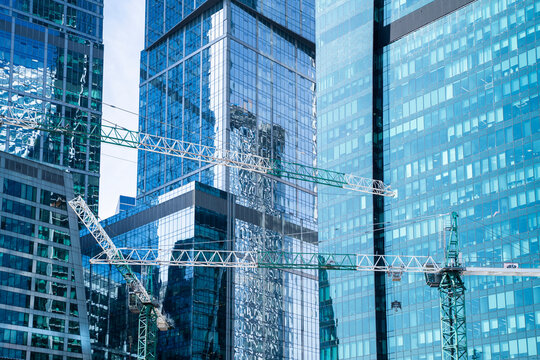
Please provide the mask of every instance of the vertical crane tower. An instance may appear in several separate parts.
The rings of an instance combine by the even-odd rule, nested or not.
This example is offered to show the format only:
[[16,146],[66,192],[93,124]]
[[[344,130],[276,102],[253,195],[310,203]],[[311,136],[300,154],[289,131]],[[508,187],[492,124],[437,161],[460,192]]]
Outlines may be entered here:
[[439,286],[441,321],[441,336],[443,360],[467,360],[467,354],[466,320],[465,311],[465,286],[461,276],[462,268],[459,243],[458,226],[458,214],[454,211],[451,215],[451,224],[449,228],[450,236],[446,249],[444,269]]

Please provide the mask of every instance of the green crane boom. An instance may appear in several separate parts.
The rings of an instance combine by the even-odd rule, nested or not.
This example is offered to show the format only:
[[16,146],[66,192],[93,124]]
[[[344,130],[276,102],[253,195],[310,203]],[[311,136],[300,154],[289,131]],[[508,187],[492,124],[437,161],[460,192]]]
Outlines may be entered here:
[[466,319],[465,314],[465,286],[461,274],[461,266],[460,252],[457,217],[459,216],[454,211],[451,216],[450,237],[446,247],[445,266],[439,286],[441,319],[441,336],[443,360],[467,360],[467,355]]
[[161,136],[143,133],[115,126],[110,126],[102,124],[90,124],[79,119],[61,119],[48,117],[44,114],[9,105],[0,107],[0,124],[20,127],[37,131],[42,131],[62,134],[86,141],[87,139],[110,144],[172,156],[178,156],[186,159],[205,162],[216,165],[222,165],[263,174],[286,180],[296,180],[352,190],[364,193],[390,197],[396,197],[397,193],[381,181],[296,163],[284,161],[280,159],[269,159],[255,154],[245,153],[168,138]]

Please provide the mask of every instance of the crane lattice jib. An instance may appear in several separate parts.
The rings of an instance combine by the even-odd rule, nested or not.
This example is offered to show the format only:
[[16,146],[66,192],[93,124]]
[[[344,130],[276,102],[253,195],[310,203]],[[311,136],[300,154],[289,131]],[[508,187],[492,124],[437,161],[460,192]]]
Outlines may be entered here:
[[48,123],[42,123],[39,119],[45,116],[41,114],[9,106],[4,106],[0,116],[1,123],[31,129],[73,135],[102,142],[166,155],[176,156],[195,161],[201,161],[217,165],[223,165],[253,172],[270,175],[285,179],[302,181],[325,185],[371,194],[389,197],[394,197],[398,194],[381,181],[344,173],[316,168],[311,166],[278,160],[272,160],[253,154],[237,152],[216,147],[197,144],[150,134],[142,133],[115,126],[91,124],[89,132],[86,123],[76,119],[71,119],[67,121],[49,119]]
[[342,254],[270,251],[259,252],[251,251],[209,250],[179,249],[150,249],[116,248],[123,256],[111,259],[104,250],[89,261],[93,264],[175,266],[216,267],[239,268],[268,268],[291,269],[321,269],[367,271],[437,273],[442,270],[440,266],[431,256],[376,255],[368,254]]
[[499,276],[540,277],[540,269],[534,268],[506,268],[484,267],[445,267],[429,256],[387,255],[359,254],[342,254],[268,251],[264,252],[246,251],[212,250],[178,249],[154,249],[116,248],[124,257],[113,260],[109,259],[105,250],[91,259],[89,263],[96,264],[154,266],[182,266],[205,267],[250,268],[315,269],[393,272],[400,271],[404,273],[411,272],[434,274],[441,274],[450,270],[458,272],[463,276]]
[[[152,305],[152,298],[143,285],[132,270],[129,264],[122,264],[123,254],[115,245],[103,228],[99,223],[90,209],[83,199],[80,196],[68,202],[71,207],[88,230],[98,243],[103,251],[102,253],[113,261],[118,260],[120,261],[114,264],[125,280],[127,284],[143,305]],[[158,309],[154,307],[155,316],[161,320],[161,323],[167,323],[165,318]]]

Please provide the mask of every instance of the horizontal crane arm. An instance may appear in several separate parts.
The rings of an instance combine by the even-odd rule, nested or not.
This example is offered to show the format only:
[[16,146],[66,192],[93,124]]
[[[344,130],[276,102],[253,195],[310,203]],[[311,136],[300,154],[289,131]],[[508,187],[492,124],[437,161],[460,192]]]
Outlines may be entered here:
[[471,275],[497,276],[506,276],[529,277],[540,277],[540,269],[524,268],[504,268],[482,267],[465,267],[463,271],[462,270],[462,275],[466,276]]
[[105,251],[92,258],[90,262],[94,264],[135,265],[152,265],[210,267],[245,268],[309,269],[343,270],[366,271],[435,273],[440,271],[440,266],[429,256],[374,255],[368,254],[341,254],[305,253],[274,251],[259,252],[249,251],[203,250],[183,249],[145,249],[117,248],[122,257],[110,258]]
[[459,270],[463,275],[498,276],[521,276],[540,277],[540,269],[475,267],[444,268],[430,256],[384,255],[361,254],[298,253],[294,252],[272,251],[259,252],[251,251],[207,250],[181,249],[147,249],[117,248],[117,251],[123,255],[112,259],[105,250],[90,260],[91,264],[172,266],[243,268],[309,269],[332,270],[375,271],[391,273],[396,272],[439,273],[449,270]]
[[396,197],[397,193],[381,181],[344,173],[322,169],[306,165],[276,160],[272,160],[253,154],[245,153],[168,138],[156,135],[147,134],[115,126],[90,124],[90,131],[88,131],[87,124],[79,120],[68,120],[52,119],[58,122],[42,123],[45,115],[22,108],[10,106],[0,106],[0,124],[8,125],[49,132],[54,132],[92,139],[102,142],[156,153],[165,155],[178,156],[186,159],[237,168],[262,174],[267,174],[286,179],[297,180],[336,187],[364,193],[389,197]]

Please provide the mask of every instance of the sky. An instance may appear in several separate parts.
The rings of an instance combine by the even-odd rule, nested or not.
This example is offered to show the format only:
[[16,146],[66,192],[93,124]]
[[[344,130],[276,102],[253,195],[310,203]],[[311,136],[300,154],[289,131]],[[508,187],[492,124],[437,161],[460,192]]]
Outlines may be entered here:
[[[112,122],[136,131],[139,123],[136,115],[115,109],[105,105],[109,104],[138,113],[140,51],[144,48],[144,21],[145,17],[144,0],[110,0],[104,2],[104,56],[103,123]],[[102,144],[101,151],[100,192],[99,217],[103,219],[114,215],[118,201],[119,195],[136,196],[136,169],[137,151],[114,145]]]

